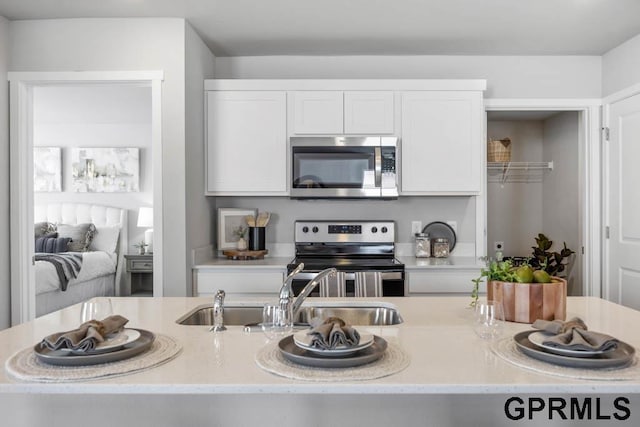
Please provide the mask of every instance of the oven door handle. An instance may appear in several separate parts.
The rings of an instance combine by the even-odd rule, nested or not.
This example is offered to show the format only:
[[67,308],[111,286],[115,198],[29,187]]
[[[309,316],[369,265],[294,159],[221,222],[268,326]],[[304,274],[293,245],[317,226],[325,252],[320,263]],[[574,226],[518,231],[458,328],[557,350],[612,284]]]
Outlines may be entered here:
[[[398,272],[380,271],[382,280],[402,280],[402,272]],[[295,275],[294,280],[312,280],[317,276],[318,272],[302,272]],[[355,272],[346,272],[345,275],[345,279],[351,281],[355,280]],[[373,270],[367,270],[370,271],[375,271]]]

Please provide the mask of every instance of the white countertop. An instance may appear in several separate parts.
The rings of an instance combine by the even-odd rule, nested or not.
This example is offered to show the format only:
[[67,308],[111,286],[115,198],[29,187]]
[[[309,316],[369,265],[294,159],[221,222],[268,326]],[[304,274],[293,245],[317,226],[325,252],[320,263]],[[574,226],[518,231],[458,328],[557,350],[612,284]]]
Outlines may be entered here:
[[[449,269],[479,269],[485,266],[485,263],[476,257],[452,256],[445,258],[417,258],[413,256],[398,256],[397,259],[404,264],[406,269],[410,270]],[[213,258],[193,266],[194,269],[210,269],[236,267],[241,268],[286,269],[287,264],[291,263],[293,257],[265,257],[264,259],[254,260],[233,260],[225,258]]]
[[[183,351],[177,358],[161,366],[145,371],[115,378],[74,383],[52,384],[19,382],[9,378],[4,370],[0,375],[0,393],[40,393],[63,394],[90,393],[113,394],[249,394],[253,393],[354,394],[406,394],[581,393],[640,393],[640,381],[592,381],[562,378],[537,373],[514,366],[492,353],[487,342],[475,336],[470,327],[469,297],[412,297],[408,298],[386,298],[381,301],[397,306],[404,320],[402,324],[394,326],[358,328],[378,335],[401,346],[411,357],[411,365],[402,372],[376,380],[356,382],[308,382],[285,379],[263,371],[255,364],[254,355],[267,341],[261,333],[244,333],[241,326],[229,326],[227,331],[217,334],[208,332],[208,326],[183,326],[175,323],[176,319],[198,305],[212,302],[206,298],[113,298],[114,311],[130,319],[128,326],[166,334],[175,338],[183,345]],[[640,349],[640,330],[632,325],[640,325],[640,312],[596,298],[572,297],[568,299],[568,317],[581,316],[591,329],[611,334]],[[49,333],[75,328],[78,323],[79,309],[77,305],[0,332],[0,359],[3,365],[12,354],[26,347],[32,346]],[[506,335],[531,328],[525,324],[507,323]],[[227,304],[250,301],[228,298]]]
[[210,269],[236,267],[251,269],[251,268],[270,269],[286,269],[287,264],[289,264],[294,257],[266,257],[262,259],[254,260],[235,260],[219,257],[221,258],[212,258],[204,262],[194,265],[193,269]]

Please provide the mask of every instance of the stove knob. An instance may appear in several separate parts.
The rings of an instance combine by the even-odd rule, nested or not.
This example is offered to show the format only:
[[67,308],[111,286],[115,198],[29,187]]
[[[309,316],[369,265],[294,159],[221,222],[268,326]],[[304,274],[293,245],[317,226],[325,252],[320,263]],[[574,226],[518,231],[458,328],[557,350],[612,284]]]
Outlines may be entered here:
[[372,233],[377,233],[378,230],[377,227],[375,227],[375,226],[371,228]]
[[387,233],[388,230],[386,226],[385,228],[384,225],[381,230],[382,233]]
[[316,226],[315,225],[312,229],[313,232],[316,233],[319,231],[318,227]]
[[305,226],[302,228],[302,232],[304,233],[308,233],[309,229],[307,226]]

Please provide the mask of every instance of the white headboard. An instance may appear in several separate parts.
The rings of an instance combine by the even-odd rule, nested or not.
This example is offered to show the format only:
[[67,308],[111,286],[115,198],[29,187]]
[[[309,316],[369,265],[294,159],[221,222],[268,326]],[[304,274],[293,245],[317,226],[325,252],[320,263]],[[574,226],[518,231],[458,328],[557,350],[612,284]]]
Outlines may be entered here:
[[47,204],[34,206],[34,223],[43,222],[49,222],[55,224],[67,224],[72,225],[86,223],[93,223],[96,227],[105,226],[118,226],[120,229],[120,233],[117,250],[118,256],[115,281],[115,288],[116,296],[121,295],[121,281],[124,265],[124,255],[127,251],[128,240],[127,229],[127,210],[120,208],[93,204],[71,203],[49,203]]

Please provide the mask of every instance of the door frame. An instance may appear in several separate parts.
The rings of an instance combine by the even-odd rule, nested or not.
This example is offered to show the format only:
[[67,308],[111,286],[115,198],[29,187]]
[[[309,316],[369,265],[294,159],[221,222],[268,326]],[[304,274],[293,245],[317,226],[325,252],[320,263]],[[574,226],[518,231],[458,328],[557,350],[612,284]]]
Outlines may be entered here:
[[[611,301],[611,284],[609,272],[610,272],[610,240],[606,235],[606,231],[610,224],[610,216],[609,195],[608,191],[610,182],[609,157],[609,145],[604,142],[602,153],[603,174],[602,177],[602,213],[603,257],[602,282],[603,298]],[[610,112],[611,104],[618,102],[636,95],[640,94],[640,83],[638,83],[609,95],[602,100],[602,118],[603,128],[610,128]],[[602,140],[608,142],[605,136]]]
[[[579,112],[579,130],[580,204],[581,208],[580,217],[580,234],[579,238],[583,246],[577,250],[582,252],[582,287],[583,295],[601,297],[603,292],[602,281],[602,244],[603,240],[602,213],[602,146],[601,142],[602,128],[601,113],[602,99],[506,99],[490,98],[485,100],[485,111],[543,111],[550,110]],[[484,248],[487,248],[486,235],[486,169],[484,173],[483,206],[477,210],[483,218],[477,222],[484,225]]]
[[[11,290],[11,323],[14,325],[34,319],[36,311],[35,276],[32,259],[34,252],[33,225],[33,89],[37,87],[61,85],[68,86],[88,84],[123,84],[148,85],[151,89],[151,109],[152,113],[151,132],[153,175],[154,188],[153,193],[154,206],[162,207],[162,82],[165,74],[161,71],[88,71],[84,72],[8,72],[10,88],[10,177],[10,194]],[[153,292],[154,296],[162,296],[162,209],[156,208],[154,212],[154,240],[154,281]]]

